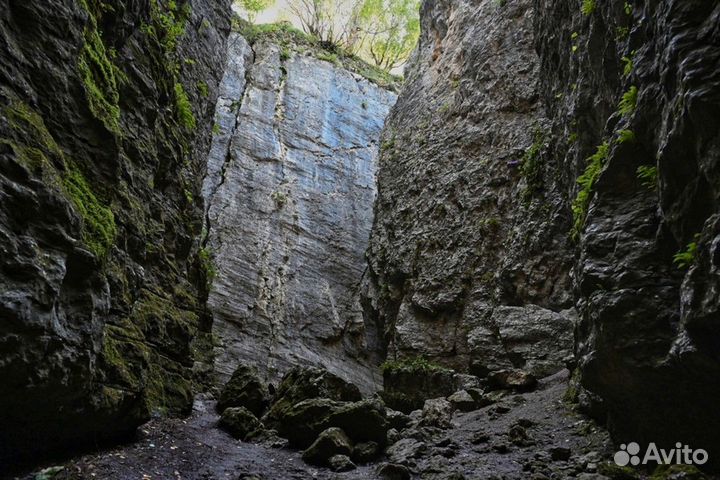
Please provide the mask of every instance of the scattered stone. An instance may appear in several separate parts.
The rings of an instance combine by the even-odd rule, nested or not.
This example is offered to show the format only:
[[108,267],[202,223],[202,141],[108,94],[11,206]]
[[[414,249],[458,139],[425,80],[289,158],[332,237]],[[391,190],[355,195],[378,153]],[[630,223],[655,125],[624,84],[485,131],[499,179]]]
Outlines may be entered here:
[[535,424],[536,423],[529,419],[525,418],[522,418],[517,421],[517,424],[525,428],[529,428],[535,425]]
[[343,472],[353,470],[357,467],[351,460],[348,456],[339,454],[331,457],[328,462],[331,469],[336,472]]
[[561,446],[555,446],[557,447],[552,447],[549,451],[552,461],[568,461],[570,458],[572,453],[570,448]]
[[452,419],[453,408],[450,402],[444,398],[435,398],[437,399],[426,400],[423,409],[422,414],[421,425],[445,429],[452,427],[451,419]]
[[471,443],[475,445],[482,444],[489,442],[490,438],[491,437],[487,434],[483,432],[476,432],[472,437],[470,441],[471,441]]
[[257,417],[262,415],[269,404],[269,393],[267,387],[260,379],[255,368],[243,365],[240,365],[234,372],[231,378],[226,384],[221,392],[217,405],[217,411],[221,414],[226,408],[235,407],[245,407]]
[[341,428],[332,427],[323,431],[313,443],[303,453],[302,458],[305,462],[313,465],[322,466],[327,465],[330,458],[336,455],[349,455],[352,451],[352,442]]
[[260,434],[264,430],[264,426],[255,416],[251,411],[244,407],[232,407],[224,410],[219,421],[220,426],[236,439],[244,440]]
[[520,446],[526,446],[534,444],[534,443],[523,426],[516,424],[509,429],[508,436],[509,440],[514,444]]
[[402,438],[398,430],[392,428],[388,430],[386,438],[387,438],[387,445],[391,445],[395,443],[401,439]]
[[613,480],[637,480],[641,478],[639,474],[632,468],[628,466],[620,466],[612,462],[604,462],[599,464],[598,465],[598,473]]
[[516,391],[525,392],[533,390],[537,385],[537,380],[531,373],[517,369],[508,369],[506,370],[498,370],[490,373],[487,378],[489,387],[490,386],[497,389],[511,389]]
[[361,463],[367,463],[373,460],[378,456],[380,452],[380,448],[377,442],[370,441],[368,442],[362,442],[355,445],[352,451],[352,455],[351,457],[354,462]]
[[408,480],[411,478],[409,469],[403,465],[391,463],[383,463],[378,468],[377,473],[380,478],[384,480]]
[[399,411],[393,410],[386,407],[386,416],[390,427],[395,429],[399,431],[403,429],[408,427],[413,421],[410,416]]
[[504,443],[498,443],[500,444],[496,444],[492,445],[492,449],[499,453],[504,454],[509,453],[510,449],[508,445]]
[[477,402],[475,400],[466,390],[461,390],[448,397],[448,400],[452,406],[456,409],[461,411],[466,412],[472,411],[478,408]]
[[467,390],[475,388],[475,389],[480,388],[480,380],[477,376],[468,374],[456,373],[453,378],[457,390]]
[[428,450],[427,443],[410,438],[406,439],[401,439],[393,445],[387,448],[386,452],[388,456],[393,462],[403,464],[409,459],[418,458]]

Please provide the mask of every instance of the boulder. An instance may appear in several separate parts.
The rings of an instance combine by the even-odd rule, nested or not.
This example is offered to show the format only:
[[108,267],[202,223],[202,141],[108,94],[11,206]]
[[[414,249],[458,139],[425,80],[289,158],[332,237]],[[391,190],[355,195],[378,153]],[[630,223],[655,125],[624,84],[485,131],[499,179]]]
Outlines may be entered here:
[[307,448],[318,436],[324,430],[331,426],[328,421],[331,414],[343,408],[343,403],[325,398],[315,398],[302,401],[298,403],[286,406],[273,412],[273,408],[263,419],[264,424],[274,427],[280,436],[287,438],[291,446],[297,448]]
[[409,426],[412,422],[411,417],[401,412],[387,408],[386,409],[386,414],[390,427],[395,429],[399,431]]
[[[321,368],[295,367],[284,376],[278,388],[271,406],[263,419],[267,425],[277,429],[281,434],[284,429],[280,424],[288,415],[293,416],[298,412],[293,412],[294,407],[304,401],[315,399],[323,399],[329,401],[342,402],[357,401],[362,398],[359,390],[356,386]],[[319,431],[308,441],[312,442]]]
[[373,441],[367,442],[362,442],[355,445],[353,449],[351,458],[354,462],[359,463],[367,463],[375,459],[379,455],[380,451],[380,447],[378,443]]
[[537,385],[537,379],[530,373],[523,370],[515,369],[507,369],[505,370],[498,370],[490,373],[487,378],[489,386],[498,389],[511,389],[520,392],[526,392],[534,389]]
[[331,457],[328,462],[331,469],[336,472],[343,472],[353,470],[357,467],[356,466],[347,455],[338,454]]
[[457,391],[457,379],[453,370],[442,368],[423,368],[415,366],[410,362],[406,364],[395,365],[391,368],[385,368],[383,372],[383,379],[384,389],[381,395],[386,405],[393,409],[406,413],[422,408],[425,400],[440,397],[446,397]]
[[231,378],[226,384],[221,392],[217,405],[217,409],[221,414],[226,408],[235,407],[244,407],[258,417],[263,414],[269,403],[269,395],[267,387],[260,379],[255,369],[241,364],[234,372]]
[[235,438],[243,440],[250,438],[259,434],[264,430],[264,426],[255,416],[251,411],[244,407],[231,407],[225,409],[222,414],[219,423],[220,427],[227,431],[231,435]]
[[434,427],[442,429],[452,428],[451,418],[454,410],[450,402],[444,398],[435,398],[437,399],[426,400],[423,409],[420,424],[424,426]]
[[372,441],[381,445],[385,444],[387,433],[389,426],[384,405],[379,399],[371,398],[348,404],[342,406],[330,414],[328,420],[328,425],[338,427],[343,429],[354,442],[363,442]]
[[332,427],[321,432],[317,439],[303,452],[302,457],[303,461],[312,465],[323,466],[329,465],[330,458],[336,455],[350,455],[353,450],[351,441],[341,428]]
[[469,392],[465,390],[461,390],[456,392],[447,399],[454,409],[466,412],[472,411],[478,408],[478,404],[473,396],[471,396]]
[[276,428],[280,436],[287,438],[291,446],[298,448],[307,448],[318,436],[324,430],[331,427],[341,428],[353,442],[360,442],[373,441],[384,447],[389,426],[386,416],[384,406],[379,399],[367,399],[356,402],[346,403],[324,398],[317,398],[302,401],[296,404],[275,411],[275,415],[270,417],[274,407],[263,420],[266,425]]
[[377,471],[379,477],[384,480],[409,480],[411,477],[410,472],[407,467],[403,465],[391,463],[385,463],[380,465]]
[[399,464],[403,464],[412,459],[421,457],[429,449],[425,442],[417,440],[413,438],[404,438],[394,444],[386,449],[386,453],[391,461]]

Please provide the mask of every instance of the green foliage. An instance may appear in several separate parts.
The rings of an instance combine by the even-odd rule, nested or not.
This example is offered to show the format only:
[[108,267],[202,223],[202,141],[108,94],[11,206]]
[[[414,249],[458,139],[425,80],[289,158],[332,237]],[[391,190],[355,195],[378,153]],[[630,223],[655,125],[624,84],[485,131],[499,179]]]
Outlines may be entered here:
[[628,142],[630,143],[634,142],[636,138],[635,134],[632,130],[626,129],[622,129],[618,131],[618,142],[620,143],[624,143]]
[[578,177],[577,182],[581,187],[572,205],[572,209],[574,222],[570,233],[571,239],[576,240],[578,239],[584,227],[588,208],[592,197],[593,189],[595,183],[599,177],[608,155],[609,151],[609,143],[605,142],[598,146],[596,151],[592,156],[588,158],[588,163],[584,172]]
[[209,87],[207,83],[203,81],[199,81],[197,84],[197,88],[200,95],[200,96],[204,98],[209,96]]
[[97,27],[94,16],[90,15],[90,21],[84,32],[84,44],[78,59],[77,68],[83,83],[89,107],[94,116],[103,123],[108,130],[118,135],[120,134],[120,114],[119,101],[120,97],[118,87],[119,80],[124,78],[123,74],[114,64],[110,58]]
[[291,55],[291,50],[287,47],[286,46],[281,48],[280,55],[280,60],[282,61],[286,61],[290,59]]
[[449,370],[440,365],[432,362],[421,356],[409,357],[398,360],[386,360],[381,366],[381,370],[384,372],[388,372],[400,370],[404,371],[417,372],[446,371]]
[[217,270],[214,264],[211,253],[207,248],[203,247],[198,251],[198,256],[202,270],[204,271],[207,284],[208,288],[210,286],[217,275]]
[[219,124],[215,123],[212,128],[212,133],[215,135],[219,134],[221,132],[221,128]]
[[243,11],[247,14],[248,19],[251,23],[255,23],[258,14],[259,14],[266,10],[274,4],[274,0],[236,0],[235,3],[240,6]]
[[595,10],[596,7],[595,0],[583,0],[582,4],[581,9],[582,14],[588,16],[592,14]]
[[174,87],[176,103],[176,113],[179,121],[188,129],[194,129],[196,125],[196,120],[192,111],[192,107],[188,97],[181,83],[176,83]]
[[624,5],[623,7],[624,11],[627,15],[631,15],[632,13],[633,8],[631,4],[626,1],[625,3],[624,1]]
[[280,209],[285,206],[288,200],[288,197],[286,193],[278,191],[271,193],[271,197],[274,202],[277,209]]
[[628,91],[624,93],[621,100],[619,104],[619,112],[624,116],[628,116],[635,110],[637,102],[638,90],[637,86],[632,85]]
[[697,254],[698,246],[697,242],[698,242],[700,235],[696,234],[693,241],[688,244],[685,249],[680,251],[673,256],[673,261],[679,269],[686,269],[690,267],[694,262]]
[[545,133],[541,128],[536,128],[534,136],[533,144],[528,148],[523,156],[520,171],[526,180],[526,186],[522,196],[527,201],[533,196],[537,194],[543,188],[542,167],[540,160],[541,153],[545,145]]
[[616,29],[616,35],[615,37],[617,41],[624,41],[629,36],[629,32],[630,32],[629,28],[624,26],[617,26]]
[[315,57],[335,64],[347,70],[358,74],[379,86],[397,91],[402,80],[399,76],[393,75],[378,67],[370,64],[359,57],[339,48],[329,46],[315,37],[305,33],[292,26],[289,22],[283,22],[272,24],[253,25],[238,17],[233,18],[233,28],[240,33],[251,45],[263,38],[281,47],[281,58],[283,50],[287,51],[288,59],[292,51],[309,54]]
[[339,66],[342,66],[342,64],[339,60],[337,55],[335,53],[329,52],[321,52],[317,54],[317,59],[329,62]]
[[[79,168],[72,162],[67,159],[46,126],[42,117],[23,102],[16,102],[5,108],[4,112],[13,130],[24,137],[23,146],[14,142],[2,141],[16,150],[28,166],[34,169],[42,169],[44,180],[56,187],[71,201],[82,220],[82,234],[84,243],[98,256],[102,258],[114,241],[116,228],[113,212],[106,206],[100,202]],[[59,170],[47,159],[46,154],[55,158],[55,164],[65,166]]]
[[633,58],[634,50],[630,55],[621,57],[621,61],[623,62],[623,76],[627,77],[628,76],[632,73],[633,67]]
[[167,54],[171,54],[175,52],[180,38],[185,32],[186,24],[191,14],[191,9],[190,4],[186,2],[180,7],[172,0],[168,1],[164,9],[160,0],[150,0],[152,25],[152,31],[157,37]]
[[116,228],[114,216],[111,210],[100,202],[94,194],[82,172],[75,165],[69,164],[63,178],[63,186],[67,195],[74,204],[83,221],[83,240],[93,252],[101,258],[105,256],[109,247],[113,244],[116,233]]
[[360,13],[360,21],[361,27],[366,34],[367,50],[375,65],[389,71],[405,62],[414,48],[419,37],[420,28],[418,0],[364,0]]
[[652,190],[657,189],[657,180],[658,174],[657,167],[653,166],[639,166],[637,169],[637,176],[643,186]]

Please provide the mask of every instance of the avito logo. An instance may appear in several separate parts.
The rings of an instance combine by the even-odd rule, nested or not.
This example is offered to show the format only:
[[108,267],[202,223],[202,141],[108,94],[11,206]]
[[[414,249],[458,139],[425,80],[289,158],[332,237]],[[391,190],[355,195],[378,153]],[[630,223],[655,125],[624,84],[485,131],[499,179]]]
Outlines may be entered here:
[[696,449],[694,450],[687,445],[683,445],[679,442],[675,444],[676,449],[659,449],[655,443],[650,443],[641,459],[640,454],[640,447],[638,443],[634,442],[629,443],[621,445],[619,451],[615,453],[614,458],[615,463],[620,466],[624,466],[631,465],[636,466],[641,464],[646,465],[653,462],[659,464],[673,464],[704,465],[708,460],[708,452],[702,449]]

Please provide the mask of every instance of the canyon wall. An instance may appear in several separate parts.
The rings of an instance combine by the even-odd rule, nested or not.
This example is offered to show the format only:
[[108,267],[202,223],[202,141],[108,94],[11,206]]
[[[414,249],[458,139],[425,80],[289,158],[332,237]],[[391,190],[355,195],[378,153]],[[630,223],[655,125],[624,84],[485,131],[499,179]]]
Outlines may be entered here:
[[720,3],[670,0],[628,3],[478,0],[425,2],[421,12],[423,32],[403,90],[382,135],[378,191],[364,294],[365,311],[378,324],[388,356],[422,356],[478,375],[510,366],[542,373],[559,368],[571,347],[575,355],[566,363],[576,371],[569,396],[608,425],[617,441],[655,442],[666,447],[682,442],[720,455],[719,416],[712,402],[718,397],[718,314],[719,182]]
[[213,331],[217,343],[215,367],[221,381],[228,378],[239,363],[255,365],[272,382],[295,365],[320,365],[370,391],[378,388],[376,343],[373,325],[366,329],[359,300],[359,285],[365,265],[364,254],[372,221],[378,141],[385,117],[397,95],[336,63],[316,58],[322,55],[305,44],[302,35],[281,24],[265,35],[246,34],[252,45],[240,34],[233,34],[216,114],[216,127],[204,187],[207,204],[207,237],[204,243],[214,265],[215,274],[207,303],[214,316]]
[[153,413],[185,414],[191,409],[193,386],[205,380],[196,374],[210,363],[209,317],[205,309],[207,267],[198,254],[203,217],[201,187],[217,90],[223,67],[226,40],[230,27],[230,0],[145,1],[111,0],[1,0],[0,5],[0,415],[0,466],[40,451],[82,446],[133,431]]
[[421,11],[422,35],[403,90],[384,130],[378,184],[379,193],[368,257],[370,266],[366,284],[366,308],[384,332],[389,357],[422,355],[456,369],[482,375],[501,368],[521,367],[541,376],[557,371],[572,350],[572,290],[568,274],[573,261],[566,234],[567,210],[563,187],[548,179],[556,173],[544,169],[539,159],[548,146],[547,124],[540,99],[539,61],[533,46],[533,15],[530,1],[512,1],[501,7],[493,1],[425,2]]

